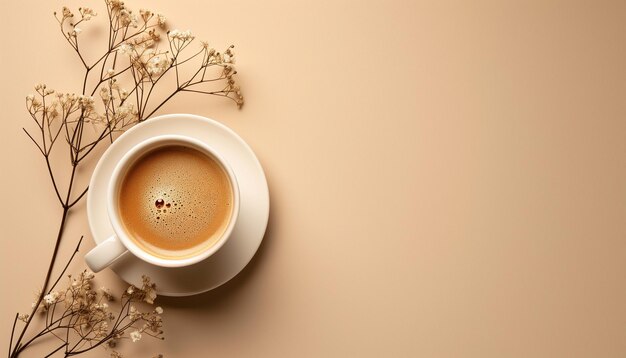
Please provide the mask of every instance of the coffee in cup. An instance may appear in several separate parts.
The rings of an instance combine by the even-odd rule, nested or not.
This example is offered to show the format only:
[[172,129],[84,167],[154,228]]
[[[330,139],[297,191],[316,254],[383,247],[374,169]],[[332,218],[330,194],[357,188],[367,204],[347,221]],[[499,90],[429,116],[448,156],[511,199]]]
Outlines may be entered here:
[[232,186],[224,168],[213,158],[193,148],[177,145],[170,145],[154,149],[144,154],[136,160],[126,173],[119,188],[118,198],[119,214],[123,227],[135,244],[152,255],[165,259],[180,259],[194,256],[215,244],[224,233],[232,216],[233,200]]

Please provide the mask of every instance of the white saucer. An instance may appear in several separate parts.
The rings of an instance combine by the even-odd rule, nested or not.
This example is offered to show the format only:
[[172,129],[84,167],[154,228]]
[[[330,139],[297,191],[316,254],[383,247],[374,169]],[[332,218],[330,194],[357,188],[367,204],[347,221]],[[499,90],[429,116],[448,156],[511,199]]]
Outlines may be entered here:
[[204,141],[221,154],[230,165],[237,178],[240,190],[240,213],[231,237],[219,251],[204,261],[192,266],[177,268],[168,268],[156,266],[141,260],[127,252],[110,267],[123,279],[130,284],[141,285],[141,275],[148,275],[157,285],[157,291],[160,295],[171,296],[187,296],[201,293],[220,286],[234,277],[245,267],[255,254],[264,236],[269,216],[269,193],[266,179],[262,167],[250,147],[231,129],[213,120],[198,116],[186,114],[172,114],[153,118],[128,130],[117,139],[102,156],[93,173],[87,198],[87,212],[91,230],[95,243],[101,243],[113,234],[107,212],[106,203],[107,189],[112,172],[119,159],[130,149],[138,143],[151,137],[166,134],[175,134],[188,136]]

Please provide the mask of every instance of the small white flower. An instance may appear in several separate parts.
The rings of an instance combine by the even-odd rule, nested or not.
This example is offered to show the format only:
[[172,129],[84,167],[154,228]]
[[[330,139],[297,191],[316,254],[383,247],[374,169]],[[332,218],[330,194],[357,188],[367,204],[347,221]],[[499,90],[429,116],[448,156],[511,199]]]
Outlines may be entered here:
[[132,340],[132,342],[136,342],[140,340],[142,336],[140,332],[136,330],[130,333],[130,337]]
[[132,322],[139,320],[142,316],[141,312],[138,311],[132,304],[129,310],[129,317]]
[[131,26],[135,28],[137,28],[138,27],[137,16],[128,10],[124,9],[121,9],[119,15],[119,20],[121,25],[124,26]]
[[140,9],[139,11],[140,15],[145,23],[146,22],[147,22],[152,15],[153,15],[151,11],[146,9]]
[[132,55],[133,53],[133,47],[130,45],[125,43],[121,45],[118,50],[120,54],[127,55]]
[[[94,108],[94,98],[91,96],[80,95],[79,98],[80,104],[84,111],[89,112],[93,110]],[[95,275],[91,272],[85,272],[85,273],[84,277],[86,281],[92,280],[93,279]],[[85,285],[89,285],[88,282],[87,282],[83,284]]]
[[74,34],[77,35],[81,33],[82,31],[82,29],[81,28],[75,27],[74,30]]
[[175,29],[169,32],[169,34],[172,39],[176,39],[184,41],[190,41],[194,39],[195,37],[190,30],[183,31]]
[[83,18],[83,20],[88,21],[94,16],[98,15],[97,14],[93,9],[89,8],[83,8],[80,10]]
[[129,286],[127,290],[127,294],[129,294],[129,295],[134,293],[134,288],[135,290],[134,286]]
[[166,18],[164,15],[160,14],[157,15],[157,20],[158,24],[160,27],[164,27],[165,26]]
[[44,296],[44,300],[46,304],[50,305],[55,303],[56,302],[57,302],[59,295],[59,293],[55,291],[51,292],[51,293]]
[[151,288],[146,288],[145,292],[145,296],[144,300],[146,303],[153,304],[155,299],[156,299],[157,295],[155,290]]
[[114,75],[115,74],[115,70],[113,69],[108,69],[107,71],[107,75],[110,77]]
[[68,8],[64,6],[62,9],[63,18],[69,18],[74,16],[74,15]]
[[158,55],[151,58],[147,64],[147,70],[149,74],[154,75],[160,75],[169,67],[170,63],[169,59],[163,53],[162,55]]
[[106,87],[101,87],[100,91],[100,95],[102,99],[105,103],[108,103],[111,99],[111,94],[108,88]]
[[155,308],[155,312],[158,314],[163,314],[163,310],[162,307],[159,306]]
[[19,314],[18,317],[18,319],[24,322],[26,322],[30,316],[29,314]]
[[101,287],[100,289],[102,293],[102,294],[106,299],[110,301],[114,298],[109,289],[105,288],[106,287]]
[[[118,107],[118,114],[121,116],[125,117],[133,113],[134,108],[134,104],[131,102],[125,102],[122,106]],[[130,295],[134,293],[134,287],[131,286],[126,292]]]

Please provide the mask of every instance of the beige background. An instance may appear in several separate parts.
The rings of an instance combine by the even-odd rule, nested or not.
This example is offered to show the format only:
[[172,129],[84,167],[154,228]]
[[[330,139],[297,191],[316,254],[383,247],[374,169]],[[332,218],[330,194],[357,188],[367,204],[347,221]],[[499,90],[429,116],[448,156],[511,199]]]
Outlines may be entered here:
[[[126,1],[132,7],[147,7],[166,14],[174,27],[190,28],[216,46],[237,45],[238,67],[247,102],[240,112],[228,102],[191,95],[174,101],[160,112],[189,112],[216,118],[237,131],[255,150],[267,173],[273,203],[269,228],[259,253],[241,275],[220,289],[196,297],[159,300],[166,312],[166,342],[125,343],[123,351],[139,358],[162,351],[168,357],[216,356],[223,357],[625,357],[626,353],[626,4],[622,1],[280,1]],[[3,29],[0,140],[2,220],[0,351],[5,350],[12,317],[16,310],[26,311],[47,265],[60,214],[42,161],[20,129],[29,125],[23,99],[37,81],[66,91],[79,89],[78,62],[57,33],[51,12],[65,4],[57,0],[44,2],[2,1]],[[62,252],[65,256],[82,233],[88,236],[82,252],[92,247],[83,203],[71,218]],[[99,276],[103,284],[120,289],[125,285],[109,270]],[[30,351],[34,355],[51,347],[44,344]],[[72,268],[75,272],[85,267],[81,257]],[[96,1],[92,6],[102,13],[105,7]],[[88,357],[107,356],[99,349]]]

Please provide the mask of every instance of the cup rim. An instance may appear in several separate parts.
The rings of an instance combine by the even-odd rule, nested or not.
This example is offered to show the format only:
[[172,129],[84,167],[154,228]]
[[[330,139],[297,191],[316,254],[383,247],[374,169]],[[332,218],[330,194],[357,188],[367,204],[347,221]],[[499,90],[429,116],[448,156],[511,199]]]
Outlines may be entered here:
[[[132,147],[117,163],[110,179],[108,187],[107,208],[108,216],[116,236],[132,254],[151,264],[166,267],[180,267],[192,265],[208,258],[218,251],[232,235],[239,213],[239,188],[236,176],[228,163],[207,143],[191,137],[171,134],[172,135],[160,135],[145,140]],[[217,242],[194,256],[180,259],[166,259],[155,256],[138,246],[129,236],[121,220],[118,207],[120,186],[129,168],[133,165],[135,160],[151,150],[170,145],[182,145],[198,150],[211,157],[222,166],[230,181],[233,198],[232,213],[227,227]]]

